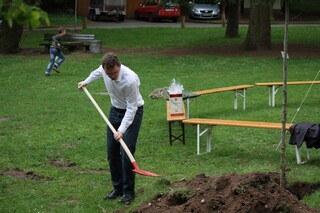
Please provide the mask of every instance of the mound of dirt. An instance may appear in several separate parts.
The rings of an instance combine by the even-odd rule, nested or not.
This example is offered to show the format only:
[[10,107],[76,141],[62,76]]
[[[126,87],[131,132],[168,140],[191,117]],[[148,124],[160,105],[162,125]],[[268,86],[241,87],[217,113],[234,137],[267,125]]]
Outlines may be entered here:
[[303,213],[311,213],[320,212],[320,210],[311,208],[299,201],[297,197],[290,192],[279,185],[279,174],[273,173],[252,173],[243,175],[237,174],[232,174],[221,176],[207,176],[200,174],[191,180],[183,180],[171,185],[171,190],[168,194],[160,195],[151,201],[140,206],[134,213],[175,212],[202,212],[228,212],[246,213],[250,212],[254,213],[259,212],[269,213],[278,212]]

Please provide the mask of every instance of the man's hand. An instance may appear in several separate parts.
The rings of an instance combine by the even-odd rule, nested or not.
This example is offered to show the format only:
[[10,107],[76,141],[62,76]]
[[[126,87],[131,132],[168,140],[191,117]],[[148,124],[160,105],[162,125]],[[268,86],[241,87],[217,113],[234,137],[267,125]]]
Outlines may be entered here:
[[115,134],[114,132],[114,138],[117,142],[118,141],[123,138],[123,133],[119,131],[118,130]]
[[83,90],[81,89],[87,85],[84,81],[80,82],[78,84],[78,89],[81,90]]

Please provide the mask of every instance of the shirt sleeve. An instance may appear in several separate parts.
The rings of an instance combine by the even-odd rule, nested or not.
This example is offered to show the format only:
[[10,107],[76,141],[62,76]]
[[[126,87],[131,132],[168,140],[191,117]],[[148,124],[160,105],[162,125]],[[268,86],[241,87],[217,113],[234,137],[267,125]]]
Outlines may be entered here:
[[97,69],[91,72],[89,76],[85,79],[85,83],[88,84],[102,77],[103,77],[103,71],[104,71],[102,67],[102,65],[100,65]]
[[60,48],[59,47],[58,43],[59,45],[60,43],[61,42],[63,37],[61,36],[63,35],[58,34],[53,36],[52,37],[52,47],[56,48]]
[[60,42],[62,40],[62,36],[59,34],[55,35],[52,37],[52,40],[56,42]]
[[124,93],[125,91],[127,105],[126,112],[119,128],[118,129],[119,132],[125,133],[125,132],[132,123],[134,119],[136,112],[137,112],[138,104],[137,99],[138,101],[139,90],[138,86],[136,83],[132,83],[126,87]]

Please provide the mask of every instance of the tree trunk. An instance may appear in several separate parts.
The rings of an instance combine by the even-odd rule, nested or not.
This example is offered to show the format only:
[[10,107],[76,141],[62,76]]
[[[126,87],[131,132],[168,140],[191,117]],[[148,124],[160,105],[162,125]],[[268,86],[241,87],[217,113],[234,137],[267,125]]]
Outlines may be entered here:
[[275,18],[274,17],[273,8],[275,1],[276,0],[270,0],[270,20],[274,20]]
[[82,25],[83,29],[87,29],[87,17],[84,17],[83,15],[82,20]]
[[185,23],[186,18],[185,15],[182,15],[181,18],[181,28],[185,28],[185,25],[186,21]]
[[236,1],[229,2],[228,7],[228,16],[227,20],[228,20],[227,24],[226,33],[226,37],[231,38],[235,38],[239,36],[238,32],[239,26],[239,9],[240,1],[238,0],[234,0]]
[[13,23],[13,25],[11,29],[6,21],[3,21],[2,26],[0,37],[0,53],[16,53],[20,51],[20,47],[19,45],[23,31],[23,26],[21,25],[16,24],[15,20]]
[[[4,18],[2,25],[1,24],[0,43],[0,53],[16,53],[20,51],[20,47],[19,45],[23,31],[23,25],[18,25],[14,20],[11,28],[10,28],[7,21]],[[5,14],[8,11],[12,1],[10,0],[5,0],[3,4],[2,12]]]
[[222,27],[225,27],[226,23],[225,7],[226,2],[225,1],[221,1],[221,21]]
[[271,33],[270,10],[270,0],[262,0],[258,2],[254,0],[250,0],[250,11],[249,26],[246,39],[243,45],[244,49],[249,50],[271,49]]

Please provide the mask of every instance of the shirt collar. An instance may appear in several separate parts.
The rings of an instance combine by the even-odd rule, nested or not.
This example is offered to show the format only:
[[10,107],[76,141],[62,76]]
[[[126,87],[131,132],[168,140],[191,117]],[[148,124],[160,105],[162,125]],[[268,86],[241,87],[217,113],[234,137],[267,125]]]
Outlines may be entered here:
[[113,81],[118,82],[121,80],[122,76],[122,68],[121,70],[122,66],[121,64],[120,67],[120,68],[118,76],[116,80]]

